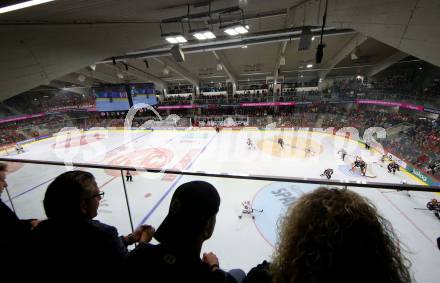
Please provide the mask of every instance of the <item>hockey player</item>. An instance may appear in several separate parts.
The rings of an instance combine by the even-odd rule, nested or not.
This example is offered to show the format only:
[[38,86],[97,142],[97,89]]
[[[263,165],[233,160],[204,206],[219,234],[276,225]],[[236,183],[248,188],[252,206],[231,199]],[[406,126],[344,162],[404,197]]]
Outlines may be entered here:
[[278,143],[283,150],[284,148],[284,142],[282,138],[278,138]]
[[360,163],[360,170],[363,176],[366,176],[367,165],[365,161],[361,160]]
[[351,171],[354,171],[354,168],[359,167],[360,167],[360,161],[362,161],[361,157],[357,156],[356,157],[356,158],[352,166]]
[[254,212],[255,211],[259,212],[263,212],[263,210],[259,210],[253,209],[252,205],[250,201],[245,201],[243,202],[242,203],[242,207],[243,207],[241,215],[238,216],[239,219],[241,219],[243,215],[243,214],[247,214],[252,216],[252,219],[255,219]]
[[391,161],[392,161],[392,156],[390,155],[384,154],[383,156],[382,154],[381,161],[383,164],[386,160]]
[[221,127],[217,126],[215,128],[216,133],[219,133],[220,132],[220,128]]
[[396,170],[399,171],[400,171],[400,167],[397,163],[396,161],[392,161],[388,164],[387,168],[389,173],[391,173],[395,174]]
[[242,202],[242,211],[241,215],[238,216],[240,220],[242,218],[243,214],[247,214],[251,215],[254,220],[255,218],[254,214],[253,216],[253,211],[252,206],[250,202],[251,201],[246,201]]
[[313,151],[311,147],[306,147],[305,149],[304,147],[305,156],[314,156],[315,152]]
[[367,165],[362,159],[360,156],[356,156],[356,159],[351,169],[352,173],[353,172],[355,167],[360,168],[360,170],[363,176],[365,176],[366,172]]
[[249,138],[248,138],[246,143],[248,147],[249,150],[251,150],[255,149],[255,146],[253,144],[251,139]]
[[426,204],[428,205],[426,205],[429,210],[433,211],[435,216],[439,219],[440,219],[440,204],[436,199],[432,199],[431,201]]
[[346,150],[342,148],[343,149],[341,149],[336,153],[340,154],[342,161],[344,161],[345,157],[347,154]]
[[370,146],[368,142],[365,142],[365,149],[369,150],[370,148]]
[[327,179],[331,179],[331,177],[333,173],[333,169],[329,168],[328,168],[324,170],[323,174],[320,175],[321,177],[325,175],[327,178]]
[[22,153],[24,153],[24,150],[22,145],[17,143],[15,147],[17,154]]

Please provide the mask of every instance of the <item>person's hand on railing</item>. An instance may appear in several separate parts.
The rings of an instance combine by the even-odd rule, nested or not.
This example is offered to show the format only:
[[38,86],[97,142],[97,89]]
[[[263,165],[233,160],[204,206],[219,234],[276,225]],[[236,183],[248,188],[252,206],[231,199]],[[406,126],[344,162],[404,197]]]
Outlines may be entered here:
[[155,231],[154,227],[153,227],[149,225],[140,225],[135,229],[134,233],[130,233],[130,234],[124,237],[124,242],[125,240],[126,245],[131,245],[135,243],[143,242],[147,242],[151,241]]
[[155,228],[149,225],[142,225],[144,228],[141,235],[139,243],[140,242],[142,242],[146,243],[150,242],[153,237],[155,232]]
[[210,266],[211,271],[215,271],[215,270],[219,269],[219,261],[217,257],[213,252],[208,252],[210,253],[203,253],[202,261],[206,263]]

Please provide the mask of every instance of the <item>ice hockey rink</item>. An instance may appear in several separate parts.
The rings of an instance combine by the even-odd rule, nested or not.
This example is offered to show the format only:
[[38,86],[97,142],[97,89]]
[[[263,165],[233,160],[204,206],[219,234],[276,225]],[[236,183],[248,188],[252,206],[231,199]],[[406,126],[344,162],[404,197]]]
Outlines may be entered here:
[[[190,130],[96,130],[84,132],[75,131],[31,143],[24,146],[25,153],[17,155],[10,153],[2,157],[21,159],[32,159],[65,162],[65,166],[10,163],[7,178],[10,194],[19,218],[45,218],[42,201],[47,186],[58,174],[72,169],[71,162],[117,165],[239,175],[261,175],[325,179],[319,175],[327,168],[332,168],[334,172],[332,179],[365,182],[424,184],[421,180],[404,170],[399,171],[394,175],[387,172],[386,163],[380,162],[380,150],[367,150],[359,143],[350,139],[325,133],[302,130],[265,130],[250,129],[240,130],[226,129],[218,133],[211,129],[194,129]],[[218,189],[222,200],[213,237],[204,244],[202,251],[213,251],[219,257],[221,268],[242,268],[245,272],[265,259],[270,260],[276,242],[277,224],[289,205],[304,193],[314,190],[319,185],[222,178],[188,176],[140,172],[132,173],[134,181],[126,183],[129,206],[134,226],[144,223],[157,227],[166,215],[173,191],[182,183],[195,179],[208,181]],[[435,241],[440,235],[440,221],[429,211],[424,209],[427,202],[437,195],[427,192],[411,192],[352,187],[348,187],[369,199],[392,224],[401,241],[405,254],[412,262],[411,270],[417,282],[437,282],[440,277],[440,254]],[[121,234],[129,233],[131,228],[120,170],[110,170],[81,168],[94,174],[100,189],[106,193],[100,205],[97,219],[117,227]],[[361,156],[369,164],[366,176],[350,169],[355,156]],[[255,210],[255,220],[247,214],[239,219],[242,209],[242,202],[251,200]],[[349,154],[344,162],[340,159],[338,152],[343,147]],[[284,150],[276,143],[280,136],[284,141]],[[253,148],[246,144],[248,137],[253,141]],[[5,192],[1,198],[10,205]]]

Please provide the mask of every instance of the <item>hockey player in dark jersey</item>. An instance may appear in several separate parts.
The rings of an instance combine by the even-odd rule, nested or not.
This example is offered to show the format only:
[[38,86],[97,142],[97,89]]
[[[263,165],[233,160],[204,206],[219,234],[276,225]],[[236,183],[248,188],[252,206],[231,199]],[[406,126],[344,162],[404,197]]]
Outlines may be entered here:
[[357,156],[356,157],[356,158],[352,166],[351,171],[354,171],[354,168],[359,167],[360,167],[360,162],[362,161],[361,157]]
[[440,204],[436,199],[432,199],[431,201],[427,203],[426,207],[430,210],[434,212],[434,214],[439,220],[440,218]]
[[331,179],[331,177],[333,173],[333,169],[329,168],[328,168],[324,170],[323,174],[320,175],[321,177],[325,175],[327,178],[327,179]]
[[397,163],[396,161],[392,161],[388,164],[387,168],[389,173],[391,173],[395,174],[396,171],[400,171],[400,167]]
[[360,168],[360,170],[363,176],[365,176],[367,167],[367,164],[363,161],[361,157],[357,156],[355,161],[354,161],[353,165],[351,169],[352,173],[354,170],[354,168]]
[[360,170],[363,176],[366,176],[367,165],[365,161],[361,160],[360,163],[359,168],[360,166]]
[[282,138],[278,138],[278,144],[282,147],[280,148],[284,149],[284,142]]

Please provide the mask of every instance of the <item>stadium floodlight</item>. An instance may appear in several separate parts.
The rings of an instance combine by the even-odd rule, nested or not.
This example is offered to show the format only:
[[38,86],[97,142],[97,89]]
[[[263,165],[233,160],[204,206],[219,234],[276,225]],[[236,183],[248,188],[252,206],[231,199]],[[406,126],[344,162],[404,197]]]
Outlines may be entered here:
[[174,44],[178,43],[177,39],[174,37],[168,37],[164,38],[167,39],[165,40],[172,44]]
[[30,0],[32,1],[27,1],[15,4],[0,8],[0,14],[9,12],[34,6],[54,1],[55,0]]
[[230,36],[234,36],[242,34],[248,33],[249,27],[248,25],[234,24],[232,25],[231,25],[223,27],[223,31]]
[[217,37],[215,35],[212,31],[208,30],[203,30],[195,32],[194,31],[193,35],[196,39],[201,40],[213,39]]
[[165,40],[169,42],[171,44],[186,43],[187,41],[187,40],[182,34],[178,33],[174,34],[172,34],[162,35],[165,36]]
[[161,33],[161,36],[166,38],[165,39],[165,40],[172,44],[175,44],[188,42],[182,32],[175,32],[171,33],[166,33],[168,34]]

